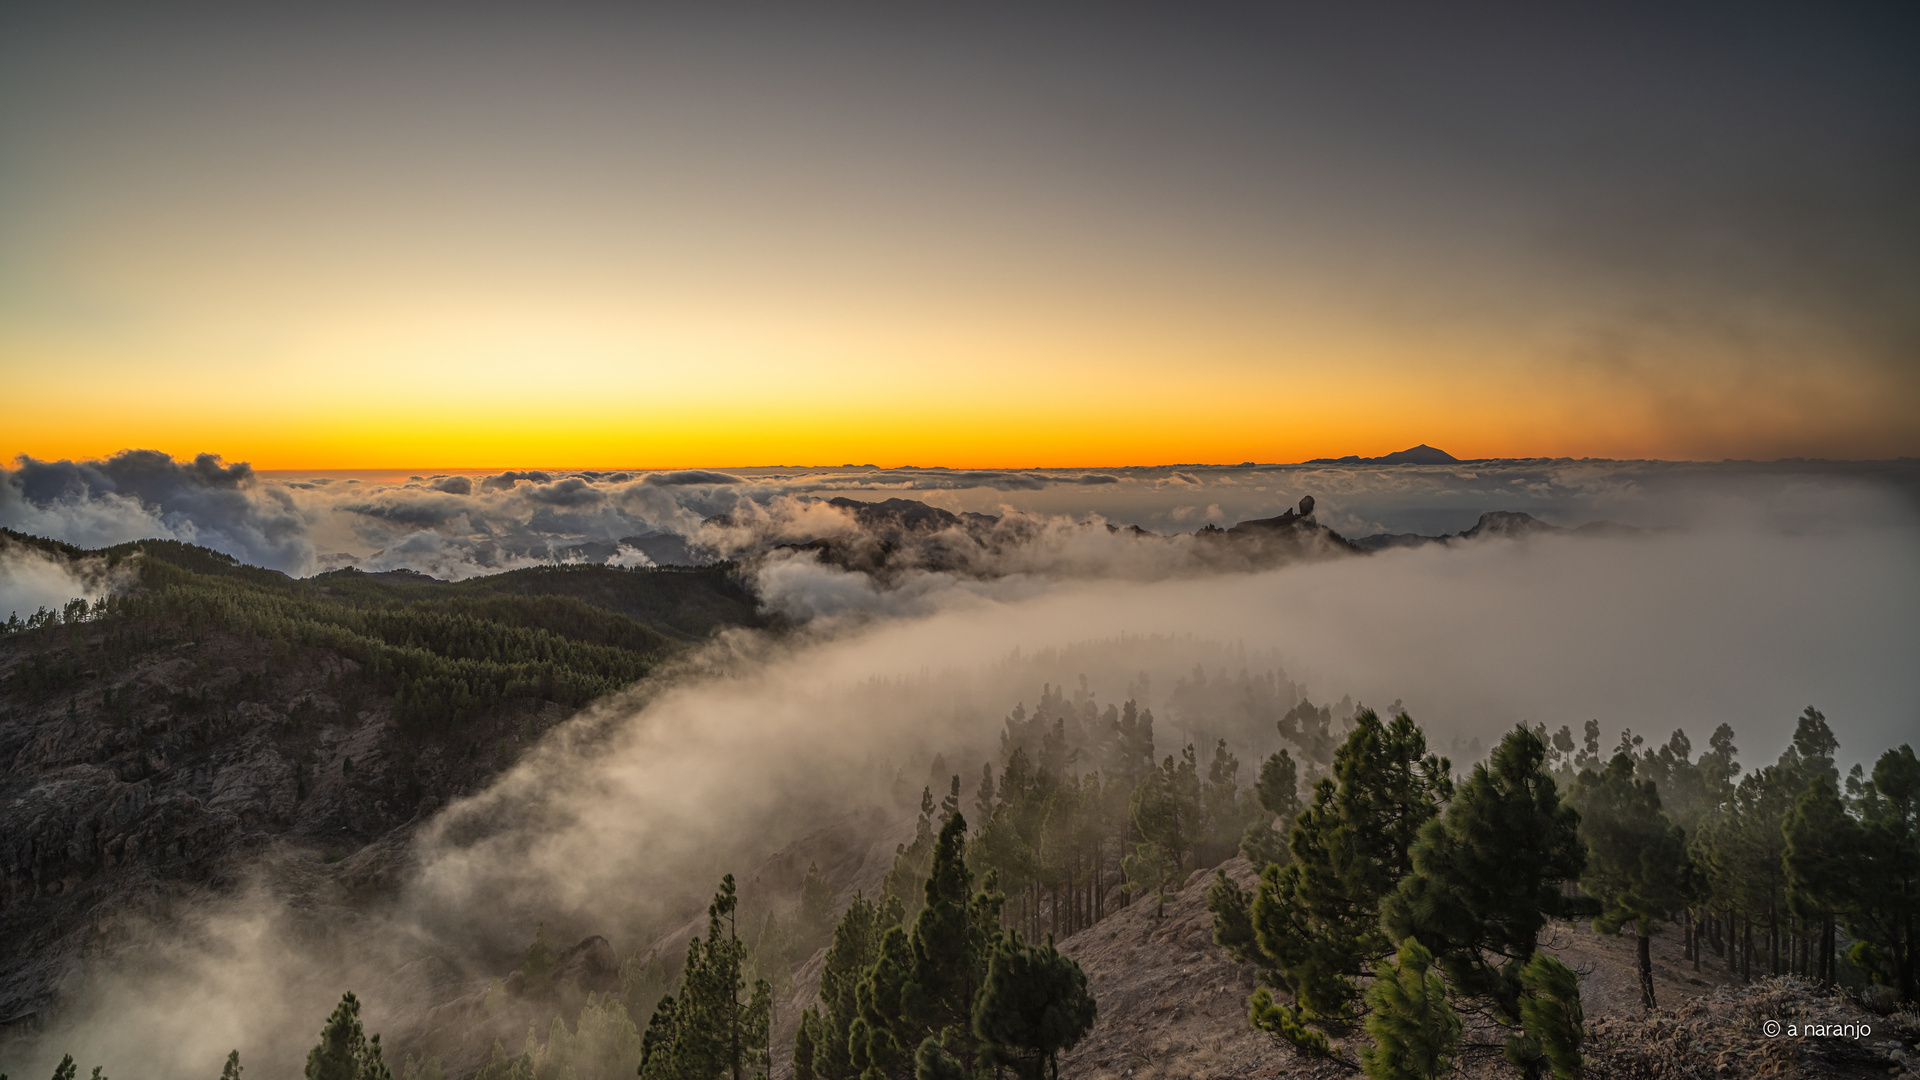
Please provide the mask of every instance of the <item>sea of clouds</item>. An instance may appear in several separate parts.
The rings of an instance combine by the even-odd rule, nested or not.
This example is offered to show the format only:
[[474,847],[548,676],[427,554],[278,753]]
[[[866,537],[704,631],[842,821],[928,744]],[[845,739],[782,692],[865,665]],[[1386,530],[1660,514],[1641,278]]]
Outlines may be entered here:
[[555,562],[591,562],[625,566],[706,562],[789,543],[860,532],[853,514],[829,500],[911,499],[955,513],[993,515],[1030,532],[1097,523],[1172,535],[1278,515],[1307,494],[1317,498],[1317,520],[1350,537],[1381,533],[1443,534],[1467,529],[1486,511],[1521,511],[1564,527],[1600,520],[1651,529],[1709,527],[1733,522],[1792,531],[1897,526],[1911,520],[1920,486],[1920,463],[1671,463],[1555,459],[1479,461],[1436,466],[1341,464],[1134,467],[1090,470],[971,470],[853,466],[825,469],[527,470],[369,479],[342,475],[266,474],[208,453],[183,461],[155,450],[128,450],[98,461],[39,460],[24,456],[0,471],[0,527],[93,548],[149,537],[179,539],[299,577],[346,566],[371,571],[406,569],[449,580]]

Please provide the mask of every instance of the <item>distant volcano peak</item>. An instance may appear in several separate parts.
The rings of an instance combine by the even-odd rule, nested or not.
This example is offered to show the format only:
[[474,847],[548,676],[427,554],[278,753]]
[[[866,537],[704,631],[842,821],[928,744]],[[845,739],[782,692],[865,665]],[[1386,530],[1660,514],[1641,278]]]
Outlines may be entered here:
[[1352,455],[1336,458],[1319,458],[1310,460],[1308,464],[1344,464],[1353,463],[1376,464],[1440,464],[1455,463],[1460,460],[1444,451],[1422,443],[1408,449],[1377,457],[1363,457]]

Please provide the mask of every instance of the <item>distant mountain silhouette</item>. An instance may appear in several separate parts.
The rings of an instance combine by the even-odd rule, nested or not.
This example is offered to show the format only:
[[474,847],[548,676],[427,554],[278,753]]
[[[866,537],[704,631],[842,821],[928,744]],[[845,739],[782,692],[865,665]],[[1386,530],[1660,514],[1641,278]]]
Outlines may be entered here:
[[1336,458],[1324,458],[1310,459],[1309,464],[1440,464],[1455,463],[1460,460],[1444,451],[1424,444],[1378,457],[1363,457],[1352,455]]
[[1637,535],[1645,530],[1604,521],[1591,522],[1573,529],[1569,529],[1541,521],[1526,512],[1506,511],[1490,511],[1482,514],[1474,526],[1455,534],[1432,536],[1411,533],[1395,534],[1377,534],[1356,538],[1351,541],[1356,547],[1369,550],[1444,544],[1488,538],[1518,539],[1540,534],[1614,535]]

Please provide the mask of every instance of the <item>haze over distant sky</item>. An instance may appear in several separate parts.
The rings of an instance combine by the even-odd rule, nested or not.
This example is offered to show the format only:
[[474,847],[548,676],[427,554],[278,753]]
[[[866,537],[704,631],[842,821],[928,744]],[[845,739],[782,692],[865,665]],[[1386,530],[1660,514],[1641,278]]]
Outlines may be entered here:
[[294,468],[880,462],[979,466],[1278,461],[1433,444],[1464,456],[1889,457],[1920,452],[1920,10],[1899,5],[1154,5],[807,5],[640,12],[597,6],[134,6],[8,5],[0,21],[0,453],[81,457],[137,445]]

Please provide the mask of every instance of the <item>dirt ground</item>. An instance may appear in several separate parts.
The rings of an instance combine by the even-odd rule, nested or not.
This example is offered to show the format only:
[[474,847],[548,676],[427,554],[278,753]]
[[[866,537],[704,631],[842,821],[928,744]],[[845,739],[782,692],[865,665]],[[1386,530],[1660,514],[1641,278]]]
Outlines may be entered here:
[[[1748,1077],[1913,1078],[1920,1017],[1876,1017],[1848,1000],[1795,981],[1773,979],[1746,984],[1709,954],[1697,970],[1683,955],[1682,935],[1672,929],[1652,941],[1657,1008],[1651,1015],[1640,1008],[1634,939],[1562,924],[1551,930],[1544,944],[1582,975],[1582,998],[1588,1021],[1587,1080],[1743,1080]],[[1212,870],[1194,873],[1157,918],[1153,903],[1140,901],[1060,943],[1087,973],[1101,1013],[1092,1033],[1060,1061],[1061,1076],[1090,1080],[1206,1077],[1289,1078],[1357,1077],[1357,1049],[1349,1039],[1336,1043],[1343,1061],[1314,1061],[1246,1024],[1246,1000],[1257,984],[1253,967],[1235,964],[1213,941],[1205,900]],[[1457,1075],[1476,1078],[1517,1076],[1499,1053],[1499,1032],[1470,1023]],[[1256,875],[1244,859],[1223,866],[1242,887],[1251,887]],[[1867,1037],[1825,1035],[1826,1025],[1868,1025]],[[1778,1037],[1765,1034],[1769,1019],[1783,1026]]]

